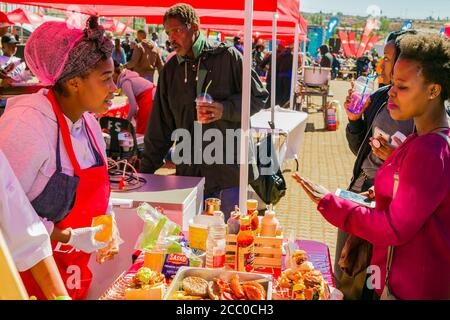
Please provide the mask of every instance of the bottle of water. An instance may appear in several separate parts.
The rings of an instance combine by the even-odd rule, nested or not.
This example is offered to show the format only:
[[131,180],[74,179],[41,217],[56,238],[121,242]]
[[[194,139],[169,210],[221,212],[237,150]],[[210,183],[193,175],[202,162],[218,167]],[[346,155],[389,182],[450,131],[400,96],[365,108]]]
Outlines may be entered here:
[[208,227],[208,235],[206,247],[206,268],[225,268],[226,239],[226,224],[216,224]]

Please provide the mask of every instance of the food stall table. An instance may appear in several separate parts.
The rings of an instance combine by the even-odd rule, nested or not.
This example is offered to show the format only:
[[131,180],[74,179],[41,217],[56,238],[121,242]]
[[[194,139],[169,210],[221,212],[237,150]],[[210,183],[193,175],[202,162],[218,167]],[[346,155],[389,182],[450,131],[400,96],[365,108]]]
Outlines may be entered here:
[[164,209],[164,213],[170,219],[178,224],[186,231],[188,227],[188,221],[194,216],[201,213],[202,208],[204,184],[205,182],[204,178],[194,177],[168,176],[162,176],[147,174],[140,174],[146,181],[145,185],[135,190],[124,192],[111,192],[111,199],[126,200],[132,201],[131,208],[114,207],[115,216],[118,227],[120,231],[120,235],[124,242],[120,247],[120,252],[113,260],[105,262],[102,266],[95,261],[95,253],[91,258],[89,265],[93,274],[93,281],[89,292],[88,299],[97,299],[111,284],[120,274],[127,270],[132,262],[132,256],[135,250],[135,245],[138,238],[143,229],[143,222],[137,214],[136,209],[141,202],[146,202],[153,206],[157,206]]
[[[307,113],[281,108],[277,106],[275,110],[275,129],[286,135],[286,139],[283,143],[280,139],[274,142],[278,151],[279,161],[281,165],[288,160],[297,159],[298,152],[302,143],[308,117]],[[271,110],[263,110],[251,116],[251,126],[258,134],[270,131],[269,121],[271,120]]]
[[[325,280],[328,282],[329,286],[334,287],[334,282],[332,274],[332,269],[329,251],[327,245],[319,242],[307,240],[297,240],[296,243],[299,248],[306,251],[309,261],[311,261],[316,269],[321,271]],[[100,300],[123,300],[124,296],[125,290],[129,282],[140,268],[143,266],[144,260],[143,254],[141,254],[135,261],[127,271],[120,275],[108,289],[104,292],[100,298]]]

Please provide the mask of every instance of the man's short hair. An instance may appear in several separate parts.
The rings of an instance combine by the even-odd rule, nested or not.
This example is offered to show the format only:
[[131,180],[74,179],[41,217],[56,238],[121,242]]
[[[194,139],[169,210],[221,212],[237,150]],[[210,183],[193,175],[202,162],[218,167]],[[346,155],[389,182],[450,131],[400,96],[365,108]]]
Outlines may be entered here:
[[137,31],[137,34],[142,34],[146,37],[147,36],[147,32],[143,29],[141,29]]
[[164,16],[163,21],[164,25],[168,20],[168,19],[173,18],[178,20],[182,23],[186,25],[190,25],[195,24],[200,25],[200,20],[198,16],[193,7],[187,4],[180,3],[173,6],[167,10]]

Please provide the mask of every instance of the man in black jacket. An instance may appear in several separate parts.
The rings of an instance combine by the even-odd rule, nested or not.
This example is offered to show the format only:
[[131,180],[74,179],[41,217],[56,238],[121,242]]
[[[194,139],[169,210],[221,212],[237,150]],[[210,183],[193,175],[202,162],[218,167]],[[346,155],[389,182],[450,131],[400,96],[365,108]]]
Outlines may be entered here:
[[[375,174],[387,158],[402,141],[397,137],[405,137],[414,132],[414,120],[402,121],[396,121],[391,118],[387,107],[388,95],[391,85],[381,88],[371,95],[370,99],[366,104],[361,114],[354,114],[346,109],[350,106],[352,89],[350,89],[345,105],[346,110],[349,120],[346,130],[346,136],[351,150],[357,157],[353,171],[353,176],[348,189],[357,193],[367,192],[374,184]],[[347,298],[353,298],[360,299],[362,295],[366,277],[366,269],[356,272],[351,276],[342,272],[339,262],[341,254],[348,255],[350,251],[353,253],[358,250],[363,250],[362,247],[368,245],[368,243],[354,236],[346,243],[348,235],[339,229],[336,247],[335,264],[334,268],[337,286],[343,291]],[[414,33],[410,30],[406,32],[394,32],[388,38],[384,50],[384,59],[382,67],[382,74],[387,83],[391,83],[393,67],[400,53],[399,43],[402,35],[406,33]],[[388,141],[379,136],[374,137],[375,131],[385,133],[383,134]]]
[[[145,148],[140,172],[151,173],[160,168],[167,153],[175,141],[177,145],[175,152],[176,175],[205,177],[205,197],[216,197],[222,200],[222,210],[227,218],[239,199],[239,178],[238,147],[236,142],[233,146],[226,146],[227,138],[241,128],[242,72],[242,56],[235,48],[221,44],[214,46],[209,43],[199,29],[199,19],[191,5],[177,4],[168,10],[164,17],[164,26],[172,47],[178,54],[164,66],[160,76],[145,137]],[[252,69],[251,80],[251,114],[255,113],[265,106],[268,96],[258,75]],[[223,146],[210,153],[219,157],[210,162],[205,155],[209,149],[210,141],[217,142],[222,138]],[[214,101],[210,104],[196,103],[196,97],[207,88]]]

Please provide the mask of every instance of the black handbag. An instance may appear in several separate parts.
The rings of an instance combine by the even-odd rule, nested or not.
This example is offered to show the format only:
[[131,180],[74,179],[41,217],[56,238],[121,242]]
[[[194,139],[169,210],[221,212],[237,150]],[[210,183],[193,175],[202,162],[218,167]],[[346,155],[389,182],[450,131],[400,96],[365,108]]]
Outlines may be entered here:
[[256,193],[265,204],[276,204],[286,195],[286,183],[281,171],[281,169],[277,159],[275,147],[274,148],[272,133],[269,133],[254,146],[251,143],[251,150],[253,158],[252,165],[250,172],[256,173],[250,184]]

